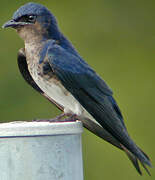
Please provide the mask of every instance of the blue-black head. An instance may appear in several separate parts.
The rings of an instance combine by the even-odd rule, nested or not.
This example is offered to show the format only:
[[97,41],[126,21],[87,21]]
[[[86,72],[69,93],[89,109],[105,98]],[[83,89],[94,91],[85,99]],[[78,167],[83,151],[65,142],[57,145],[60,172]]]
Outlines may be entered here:
[[31,3],[28,3],[20,7],[13,15],[12,19],[4,24],[3,27],[4,28],[10,27],[15,28],[21,37],[25,40],[29,38],[30,39],[32,35],[35,36],[39,36],[44,38],[48,38],[59,39],[60,33],[58,28],[56,19],[52,13],[45,7],[42,5],[35,3]]

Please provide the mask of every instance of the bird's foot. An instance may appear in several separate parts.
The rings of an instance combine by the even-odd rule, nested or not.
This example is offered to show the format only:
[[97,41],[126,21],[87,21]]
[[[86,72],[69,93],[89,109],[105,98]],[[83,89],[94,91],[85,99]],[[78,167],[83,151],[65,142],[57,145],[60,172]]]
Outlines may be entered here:
[[[53,119],[38,119],[32,120],[35,122],[52,122],[50,123],[55,122],[70,122],[78,120],[77,115],[73,114],[63,113],[59,115],[55,118]],[[67,118],[63,118],[66,116],[69,116]]]
[[75,114],[70,114],[67,118],[63,119],[64,121],[64,122],[77,121],[78,120],[78,116]]

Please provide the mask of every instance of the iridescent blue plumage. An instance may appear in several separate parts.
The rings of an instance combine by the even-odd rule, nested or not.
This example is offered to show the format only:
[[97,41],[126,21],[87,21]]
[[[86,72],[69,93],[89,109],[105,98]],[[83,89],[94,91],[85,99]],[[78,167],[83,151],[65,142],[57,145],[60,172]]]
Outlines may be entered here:
[[52,23],[55,23],[56,25],[56,21],[55,16],[53,16],[51,12],[45,7],[39,4],[30,2],[31,3],[27,3],[26,6],[24,5],[19,8],[13,15],[12,19],[17,20],[19,18],[20,18],[25,15],[35,15],[44,17],[45,20],[45,17],[49,18],[46,20],[49,20],[50,17],[52,21]]
[[[22,35],[25,42],[25,65],[20,66],[20,70],[26,80],[30,84],[36,89],[48,95],[52,99],[53,98],[51,91],[55,93],[53,89],[56,88],[63,97],[57,97],[58,101],[56,103],[63,107],[65,112],[66,106],[72,114],[76,114],[79,119],[83,121],[84,126],[92,132],[121,149],[125,151],[139,173],[141,173],[138,163],[138,159],[146,169],[145,164],[151,166],[149,158],[132,140],[128,134],[123,118],[122,114],[114,98],[111,90],[104,81],[99,76],[81,57],[72,45],[60,31],[54,16],[49,10],[40,4],[33,3],[29,3],[19,8],[14,14],[13,20],[3,26],[8,27],[20,28],[19,33],[27,33],[26,37]],[[35,15],[36,19],[35,23],[29,23],[25,22],[25,24],[20,22],[20,17],[28,17],[31,15]],[[25,69],[26,61],[29,61],[28,68]],[[70,106],[75,105],[75,112],[73,107]],[[34,38],[31,34],[34,33]],[[30,30],[30,33],[26,32]],[[19,55],[19,61],[20,59],[20,53]],[[63,102],[66,100],[67,98],[67,102]]]
[[97,121],[103,127],[128,149],[137,156],[140,160],[150,166],[150,163],[146,157],[130,138],[127,132],[120,112],[115,101],[112,96],[112,92],[105,83],[91,68],[77,57],[69,53],[58,45],[52,43],[49,47],[47,54],[48,60],[50,65],[58,78],[65,87],[80,103]]

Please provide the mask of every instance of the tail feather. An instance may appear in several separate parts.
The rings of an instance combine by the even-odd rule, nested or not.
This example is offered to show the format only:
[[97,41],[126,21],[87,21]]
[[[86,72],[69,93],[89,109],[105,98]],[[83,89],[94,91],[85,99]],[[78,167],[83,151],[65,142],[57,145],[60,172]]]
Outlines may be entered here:
[[[131,161],[134,166],[139,174],[142,175],[142,173],[138,162],[138,158],[132,153],[122,145],[121,146],[122,148],[127,155],[128,157]],[[151,175],[149,171],[143,162],[139,160],[141,164],[148,174],[150,177]],[[142,153],[146,156],[149,161],[150,161],[148,156],[139,148]]]
[[[152,167],[150,160],[150,159],[140,148],[135,145],[134,146],[138,153],[135,153],[135,154],[129,150],[123,145],[118,141],[108,132],[103,128],[94,122],[87,118],[86,117],[83,121],[83,123],[84,127],[90,131],[95,134],[99,137],[110,143],[120,149],[124,151],[127,155],[129,159],[132,163],[136,169],[139,174],[142,175],[142,172],[139,165],[139,161],[148,174],[151,175],[146,166],[144,165],[146,164]],[[142,156],[143,158],[140,157]]]
[[[142,164],[145,164],[149,166],[149,167],[153,167],[152,166],[150,159],[146,154],[147,153],[145,153],[138,147],[136,148],[138,148],[140,153],[139,156],[136,156]],[[142,156],[145,157],[145,162],[144,160],[139,158],[140,157]]]
[[151,174],[147,168],[144,163],[140,162],[144,169],[145,169],[149,176],[151,176]]
[[[140,161],[141,164],[146,171],[149,175],[150,177],[151,175],[149,171],[143,162]],[[146,156],[149,161],[150,161],[150,159],[146,153],[145,153],[139,148],[142,153]],[[151,161],[150,164],[151,166],[149,167],[152,167]]]
[[[150,161],[150,159],[146,153],[141,149],[139,147],[140,150],[146,158]],[[151,162],[150,165],[152,168]]]
[[141,172],[137,158],[134,156],[136,155],[134,155],[129,151],[122,145],[121,146],[122,148],[127,155],[128,157],[131,161],[134,166],[140,175],[142,175],[142,172]]

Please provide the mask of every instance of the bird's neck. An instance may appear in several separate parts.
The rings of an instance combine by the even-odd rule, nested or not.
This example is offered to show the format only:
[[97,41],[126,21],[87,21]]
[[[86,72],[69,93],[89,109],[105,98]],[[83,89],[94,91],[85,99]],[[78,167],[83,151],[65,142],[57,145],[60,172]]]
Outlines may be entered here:
[[53,37],[47,38],[44,37],[40,38],[34,38],[34,36],[31,40],[25,41],[25,49],[27,57],[30,57],[26,59],[30,60],[31,58],[31,62],[34,58],[33,57],[34,55],[39,57],[41,49],[42,49],[47,41],[51,39],[56,40],[61,47],[65,49],[72,54],[74,54],[76,56],[80,57],[80,56],[77,51],[76,51],[74,47],[70,42],[64,35],[60,33],[58,37],[57,35],[57,38]]
[[52,24],[54,25],[50,26],[48,33],[49,36],[47,37],[50,39],[55,40],[60,43],[58,44],[69,52],[75,55],[79,56],[79,55],[73,46],[70,42],[61,32],[56,24]]
[[38,63],[40,54],[40,52],[42,48],[46,42],[47,41],[41,41],[35,40],[37,41],[26,41],[25,44],[25,49],[26,57],[28,65],[30,65]]

